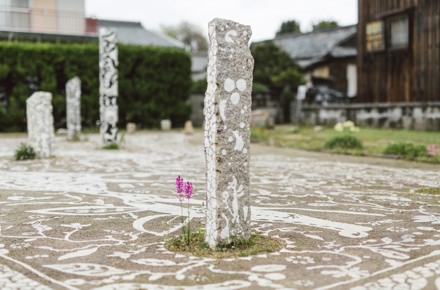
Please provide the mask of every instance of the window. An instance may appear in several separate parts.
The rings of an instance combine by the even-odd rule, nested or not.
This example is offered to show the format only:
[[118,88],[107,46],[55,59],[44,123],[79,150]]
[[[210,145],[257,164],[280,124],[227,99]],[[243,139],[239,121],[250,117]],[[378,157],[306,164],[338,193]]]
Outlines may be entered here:
[[392,17],[389,22],[390,24],[390,47],[391,49],[395,49],[408,48],[409,40],[409,26],[408,15],[400,15],[398,16]]
[[384,34],[384,28],[383,21],[375,21],[373,22],[367,23],[366,28],[366,48],[368,52],[370,52],[381,51],[385,49]]

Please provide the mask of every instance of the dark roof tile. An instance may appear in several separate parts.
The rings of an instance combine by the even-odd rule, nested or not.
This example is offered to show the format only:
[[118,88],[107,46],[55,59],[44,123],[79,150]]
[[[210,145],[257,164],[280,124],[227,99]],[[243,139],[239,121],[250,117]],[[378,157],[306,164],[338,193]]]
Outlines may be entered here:
[[184,48],[184,45],[179,41],[164,35],[157,34],[146,29],[142,26],[140,22],[118,21],[108,20],[104,20],[98,19],[98,27],[116,28],[117,32],[118,41],[124,44],[129,44],[149,46],[173,47],[180,48]]
[[351,26],[341,27],[320,30],[307,33],[295,33],[279,35],[272,41],[279,46],[291,56],[302,67],[306,67],[323,59],[327,56],[339,57],[354,56],[356,55],[356,48],[339,46],[340,43],[356,34],[357,29],[355,24]]

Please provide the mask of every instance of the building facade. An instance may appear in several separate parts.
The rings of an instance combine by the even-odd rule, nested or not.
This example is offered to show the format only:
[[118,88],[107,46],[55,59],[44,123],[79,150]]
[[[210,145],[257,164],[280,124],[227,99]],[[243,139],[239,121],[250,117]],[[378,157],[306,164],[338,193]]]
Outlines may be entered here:
[[86,30],[85,3],[84,0],[0,0],[0,30],[4,30],[20,32],[55,33],[70,34],[84,34]]
[[389,103],[440,102],[440,0],[358,0],[359,21],[358,28],[358,102],[381,103]]

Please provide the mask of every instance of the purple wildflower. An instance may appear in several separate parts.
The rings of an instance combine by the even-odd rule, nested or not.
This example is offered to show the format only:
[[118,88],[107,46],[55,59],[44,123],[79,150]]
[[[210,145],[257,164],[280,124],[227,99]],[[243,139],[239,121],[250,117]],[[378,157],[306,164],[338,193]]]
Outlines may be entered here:
[[184,187],[184,191],[187,199],[190,199],[193,195],[193,186],[191,182],[186,182],[185,186]]
[[186,193],[184,193],[184,182],[183,177],[182,179],[180,175],[176,178],[176,192],[178,197],[181,202]]

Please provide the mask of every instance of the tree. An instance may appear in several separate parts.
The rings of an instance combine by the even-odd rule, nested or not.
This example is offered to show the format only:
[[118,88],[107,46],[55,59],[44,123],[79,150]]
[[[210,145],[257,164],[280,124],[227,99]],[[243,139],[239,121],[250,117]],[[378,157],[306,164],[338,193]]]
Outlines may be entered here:
[[299,85],[303,82],[303,77],[299,67],[293,59],[284,51],[272,42],[264,42],[251,47],[253,57],[255,62],[254,67],[254,83],[258,86],[263,86],[267,87],[271,96],[278,104],[279,109],[282,111],[281,122],[290,122],[290,104],[294,97],[294,93]]
[[196,25],[188,22],[182,22],[175,26],[160,26],[163,33],[184,43],[186,48],[191,51],[208,51],[208,42],[206,38],[202,29]]
[[332,20],[323,20],[315,24],[313,24],[313,31],[314,31],[327,28],[332,28],[339,27],[339,25],[336,21]]
[[289,21],[282,22],[282,23],[279,29],[276,33],[277,36],[282,34],[289,33],[300,32],[300,25],[297,21],[293,20],[289,20]]

